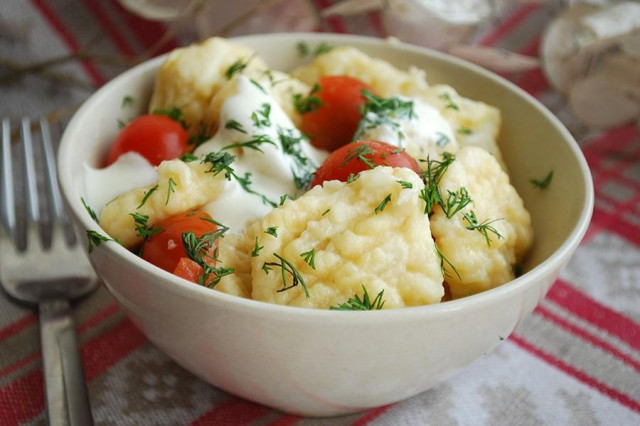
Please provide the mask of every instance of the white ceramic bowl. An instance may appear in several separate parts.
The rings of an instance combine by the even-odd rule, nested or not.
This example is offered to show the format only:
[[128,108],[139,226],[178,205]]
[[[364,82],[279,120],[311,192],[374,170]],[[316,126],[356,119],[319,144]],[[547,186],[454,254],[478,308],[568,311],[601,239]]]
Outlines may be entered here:
[[[215,386],[246,399],[298,415],[328,416],[355,412],[405,399],[424,391],[456,373],[498,345],[541,300],[575,250],[588,227],[593,203],[592,181],[584,157],[570,134],[549,111],[517,87],[478,67],[432,50],[361,37],[321,34],[276,34],[239,38],[235,41],[252,47],[276,69],[289,70],[300,62],[295,44],[302,40],[312,45],[324,41],[334,45],[349,44],[404,69],[412,65],[425,69],[430,83],[449,83],[465,96],[495,105],[502,111],[504,123],[500,143],[514,183],[532,216],[536,241],[522,276],[500,287],[463,299],[430,306],[381,311],[345,312],[284,307],[238,298],[186,282],[148,263],[114,243],[102,244],[90,257],[94,267],[123,309],[150,341],[185,368]],[[82,106],[66,129],[59,152],[60,183],[81,239],[86,243],[85,230],[102,231],[90,218],[79,200],[83,195],[83,163],[101,165],[109,146],[118,131],[117,119],[125,119],[121,107],[122,98],[149,99],[155,72],[164,59],[157,58],[133,68],[103,87]],[[544,177],[550,170],[554,170],[553,183],[544,192],[531,186],[529,179]]]

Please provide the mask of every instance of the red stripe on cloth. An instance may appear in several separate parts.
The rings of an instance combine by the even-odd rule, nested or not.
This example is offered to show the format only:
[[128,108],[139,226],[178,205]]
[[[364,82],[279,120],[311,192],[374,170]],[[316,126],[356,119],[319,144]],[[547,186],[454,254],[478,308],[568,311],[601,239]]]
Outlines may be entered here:
[[640,226],[634,223],[631,223],[622,217],[622,213],[629,210],[628,208],[624,209],[618,209],[612,213],[603,210],[596,205],[594,209],[592,220],[597,226],[615,234],[634,245],[640,246]]
[[135,50],[120,33],[116,30],[116,26],[112,24],[108,16],[103,9],[103,5],[97,0],[83,0],[88,9],[93,13],[103,30],[110,38],[121,53],[128,57],[132,57],[136,54]]
[[551,288],[547,296],[547,298],[582,319],[616,337],[633,348],[640,351],[640,325],[629,318],[610,308],[594,300],[586,294],[570,285],[562,280],[558,280]]
[[380,13],[379,11],[374,11],[367,14],[367,15],[372,26],[377,32],[379,37],[387,37],[388,35]]
[[33,314],[29,314],[25,316],[0,330],[0,341],[11,337],[17,334],[37,322],[37,315]]
[[135,350],[142,346],[146,341],[145,336],[134,326],[132,322],[127,319],[100,336],[87,343],[81,348],[81,352],[87,380],[93,380]]
[[44,382],[41,368],[28,374],[0,389],[0,411],[2,414],[2,424],[7,426],[21,424],[38,415],[43,411],[45,404],[43,390]]
[[611,344],[572,323],[552,312],[540,304],[536,309],[535,312],[539,315],[550,321],[556,325],[563,328],[572,334],[584,340],[593,346],[601,350],[609,353],[630,366],[639,372],[640,372],[640,363]]
[[388,405],[376,408],[369,411],[353,423],[354,426],[363,426],[384,414],[387,410],[393,406],[393,404]]
[[115,302],[113,302],[107,306],[99,311],[82,324],[77,327],[77,332],[81,334],[94,327],[98,325],[105,320],[111,317],[119,311],[119,305]]
[[[325,19],[335,33],[347,33],[346,27],[343,20],[341,16],[332,16]],[[325,0],[314,0],[317,8],[321,10],[331,6],[332,2]]]
[[[162,23],[146,20],[126,10],[118,0],[111,0],[110,4],[123,20],[143,46],[147,49],[155,45],[158,40],[163,37],[166,31],[166,27]],[[174,38],[170,38],[167,42],[160,47],[157,53],[164,53],[178,47],[181,44]]]
[[[61,38],[72,52],[77,52],[80,50],[80,46],[71,33],[50,7],[45,0],[31,0],[32,4],[38,9],[49,25]],[[90,61],[84,60],[80,62],[82,67],[93,82],[94,85],[98,87],[105,83],[106,80],[95,66]]]
[[532,4],[527,4],[520,7],[513,13],[504,19],[490,32],[482,37],[477,43],[486,46],[494,45],[501,39],[505,37],[514,29],[529,17],[533,13],[540,9],[541,5],[530,3]]
[[38,352],[31,354],[15,363],[10,365],[4,369],[0,371],[0,377],[4,377],[23,367],[28,365],[40,359],[42,355]]
[[231,397],[194,421],[191,425],[198,426],[228,424],[238,425],[250,423],[262,417],[271,411],[271,409],[240,398]]
[[[119,311],[118,304],[114,302],[98,312],[82,324],[77,327],[77,332],[81,334],[98,325],[102,322],[109,318]],[[4,377],[9,374],[41,358],[40,353],[38,352],[29,355],[0,371],[0,377]]]
[[508,340],[554,367],[573,377],[584,384],[607,396],[622,405],[636,412],[640,413],[640,403],[629,396],[610,387],[604,384],[580,370],[570,365],[550,354],[535,346],[521,337],[516,335],[511,335]]
[[267,424],[267,426],[290,426],[302,420],[303,418],[298,416],[292,415],[285,415]]
[[[82,346],[81,353],[85,370],[85,376],[89,382],[96,378],[146,342],[146,338],[137,330],[129,320],[123,320],[120,324]],[[42,370],[38,369],[16,380],[0,390],[0,410],[3,414],[3,424],[15,424],[22,423],[40,414],[45,409]]]

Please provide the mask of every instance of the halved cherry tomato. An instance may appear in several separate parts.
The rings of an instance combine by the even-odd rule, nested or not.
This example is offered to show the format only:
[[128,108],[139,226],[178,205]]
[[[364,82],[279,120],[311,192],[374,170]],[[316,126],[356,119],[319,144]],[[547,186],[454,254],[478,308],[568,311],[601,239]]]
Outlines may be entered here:
[[367,100],[362,94],[363,89],[373,92],[369,86],[358,79],[346,76],[325,76],[318,80],[319,92],[313,92],[308,96],[320,99],[320,106],[312,108],[310,112],[303,113],[302,117],[301,130],[311,138],[311,143],[316,147],[331,151],[335,150],[350,142],[353,138],[361,118],[361,107]]
[[200,265],[194,261],[187,257],[181,258],[173,272],[173,274],[183,278],[194,283],[199,283],[199,277],[204,273],[204,268]]
[[420,175],[420,170],[416,160],[404,151],[397,147],[384,142],[374,141],[355,141],[331,153],[318,169],[312,182],[311,186],[319,185],[328,180],[339,180],[345,182],[353,175],[354,176],[363,171],[379,166],[404,167],[409,168]]
[[170,217],[155,224],[156,227],[162,228],[162,231],[150,237],[144,244],[142,248],[142,258],[159,267],[173,273],[182,258],[188,258],[183,245],[182,236],[184,233],[193,232],[195,237],[199,237],[206,233],[215,231],[217,227],[214,223],[210,222],[211,218],[206,212],[198,212],[182,214]]
[[164,115],[152,114],[137,117],[121,130],[110,149],[107,161],[108,165],[116,161],[119,156],[127,152],[136,152],[143,156],[154,166],[159,164],[163,161],[177,158],[185,152],[189,136],[180,123]]

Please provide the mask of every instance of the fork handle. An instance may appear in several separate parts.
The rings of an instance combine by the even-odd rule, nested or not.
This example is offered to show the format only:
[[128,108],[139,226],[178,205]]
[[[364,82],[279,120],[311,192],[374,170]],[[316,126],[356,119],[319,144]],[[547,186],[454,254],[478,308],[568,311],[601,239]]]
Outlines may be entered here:
[[87,388],[69,302],[66,300],[57,299],[40,302],[39,307],[40,329],[45,381],[45,393],[47,404],[47,415],[50,426],[67,425],[76,426],[93,425]]

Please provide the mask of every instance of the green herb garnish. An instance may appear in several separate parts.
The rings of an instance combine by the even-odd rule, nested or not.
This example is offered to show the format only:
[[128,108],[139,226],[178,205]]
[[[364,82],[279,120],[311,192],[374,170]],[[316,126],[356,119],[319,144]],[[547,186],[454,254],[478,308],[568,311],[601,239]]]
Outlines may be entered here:
[[366,287],[362,284],[363,292],[363,297],[361,298],[357,294],[345,303],[330,307],[331,310],[361,311],[370,310],[381,310],[385,303],[383,299],[384,290],[381,290],[373,300],[371,300]]

